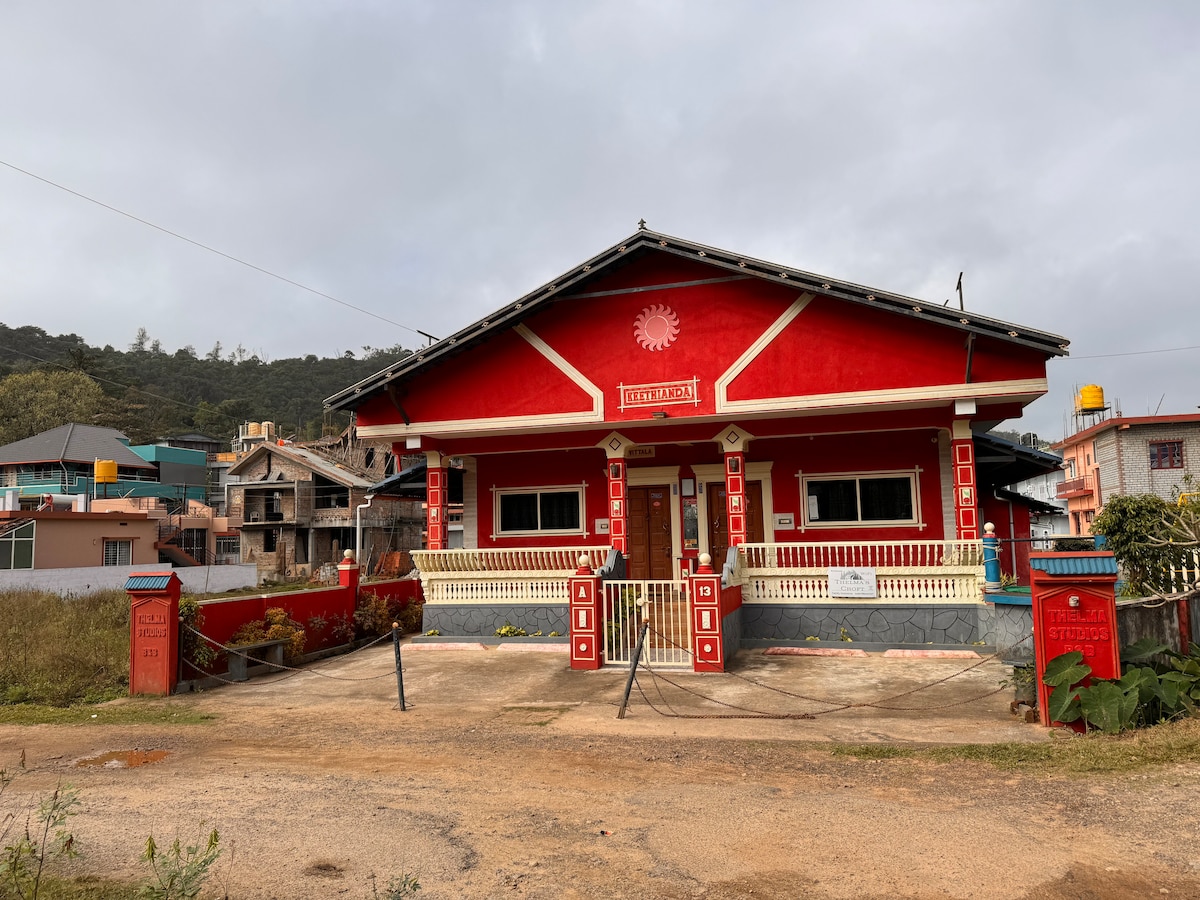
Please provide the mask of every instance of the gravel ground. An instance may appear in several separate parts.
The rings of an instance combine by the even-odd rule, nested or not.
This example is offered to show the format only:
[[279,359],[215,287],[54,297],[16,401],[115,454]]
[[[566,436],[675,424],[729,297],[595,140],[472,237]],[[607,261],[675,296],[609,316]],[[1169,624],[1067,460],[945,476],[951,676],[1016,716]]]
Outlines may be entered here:
[[[392,875],[416,873],[423,897],[636,898],[1078,898],[1200,897],[1196,765],[1175,765],[1134,776],[1073,778],[1007,774],[982,765],[834,756],[814,741],[1051,740],[1047,730],[1014,723],[1003,695],[931,711],[860,708],[807,720],[690,719],[659,716],[635,693],[628,719],[614,718],[624,681],[620,672],[569,673],[560,654],[406,650],[405,683],[413,708],[399,712],[387,646],[321,664],[321,670],[344,681],[305,675],[276,676],[165,701],[217,717],[210,725],[116,726],[104,724],[105,708],[86,726],[0,726],[0,764],[9,768],[23,749],[28,768],[5,796],[6,805],[66,781],[77,786],[86,808],[71,824],[85,854],[74,870],[134,879],[145,837],[193,836],[215,825],[228,851],[207,895],[237,898],[367,898],[374,873],[381,888]],[[675,679],[700,694],[745,707],[775,704],[776,712],[830,708],[794,695],[831,697],[830,684],[852,698],[876,700],[961,669],[962,662],[769,659],[741,654],[738,677],[686,675]],[[689,714],[729,715],[731,708],[647,683],[647,698]],[[168,751],[161,760],[131,768],[79,765],[85,757],[135,748]],[[998,668],[985,666],[954,680],[962,697],[994,689]],[[904,699],[936,707],[950,695],[921,692]],[[759,697],[760,682],[778,688]]]

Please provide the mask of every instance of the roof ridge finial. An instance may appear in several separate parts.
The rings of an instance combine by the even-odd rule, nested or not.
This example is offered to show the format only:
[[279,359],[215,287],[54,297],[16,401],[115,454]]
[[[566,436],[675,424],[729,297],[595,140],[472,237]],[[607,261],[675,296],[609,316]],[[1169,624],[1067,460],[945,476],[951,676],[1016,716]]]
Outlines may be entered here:
[[638,230],[642,231],[646,230],[647,224],[646,220],[644,218],[640,218],[638,222]]

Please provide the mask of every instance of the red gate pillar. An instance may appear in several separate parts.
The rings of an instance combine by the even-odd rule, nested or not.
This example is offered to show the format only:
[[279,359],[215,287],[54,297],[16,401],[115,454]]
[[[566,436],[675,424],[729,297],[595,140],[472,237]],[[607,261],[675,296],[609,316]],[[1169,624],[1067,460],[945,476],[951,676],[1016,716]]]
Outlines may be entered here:
[[131,599],[130,638],[130,695],[169,695],[173,692],[178,680],[179,662],[179,605],[182,583],[173,572],[130,574],[124,587]]
[[361,570],[352,550],[346,549],[343,554],[343,560],[338,566],[339,585],[349,589],[349,605],[352,612],[356,604],[361,576]]
[[601,606],[603,594],[601,577],[593,573],[586,555],[580,555],[578,572],[569,578],[570,652],[570,668],[584,670],[598,670],[603,664],[601,645],[603,622]]
[[1118,570],[1113,554],[1104,552],[1075,552],[1071,553],[1030,553],[1030,564],[1035,654],[1040,715],[1043,726],[1051,725],[1048,709],[1050,688],[1043,684],[1042,678],[1047,662],[1064,653],[1080,651],[1094,678],[1117,678],[1121,677],[1116,614],[1115,592]]
[[693,622],[693,667],[695,672],[725,672],[721,606],[721,575],[713,572],[710,555],[706,553],[700,555],[696,572],[688,576]]

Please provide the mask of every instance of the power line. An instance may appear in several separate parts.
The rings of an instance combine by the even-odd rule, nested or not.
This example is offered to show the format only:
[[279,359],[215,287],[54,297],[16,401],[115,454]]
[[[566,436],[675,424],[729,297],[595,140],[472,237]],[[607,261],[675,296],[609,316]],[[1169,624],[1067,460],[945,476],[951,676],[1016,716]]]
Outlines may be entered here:
[[434,337],[421,330],[405,325],[321,291],[198,241],[108,204],[1,159],[0,164],[22,174],[175,238],[293,286],[394,326],[435,341]]
[[1200,349],[1200,345],[1183,347],[1158,349],[1154,350],[1130,351],[1105,354],[1099,354],[1083,356],[1071,356],[1062,358],[1069,360],[1082,360],[1153,354],[1162,353],[1187,351]]

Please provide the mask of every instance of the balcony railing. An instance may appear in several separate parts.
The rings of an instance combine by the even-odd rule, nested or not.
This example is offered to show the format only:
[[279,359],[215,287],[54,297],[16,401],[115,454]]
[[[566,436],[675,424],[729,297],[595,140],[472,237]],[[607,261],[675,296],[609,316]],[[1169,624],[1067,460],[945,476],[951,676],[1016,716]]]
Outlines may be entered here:
[[1093,493],[1093,476],[1086,475],[1081,477],[1063,481],[1057,485],[1057,499],[1063,499],[1088,495]]
[[593,569],[599,568],[606,560],[610,548],[590,546],[544,548],[425,550],[411,552],[412,559],[420,573],[426,603],[475,605],[547,603],[557,604],[569,602],[568,579],[578,568],[580,555],[584,555]]
[[[939,603],[981,602],[984,577],[982,541],[947,540],[839,543],[766,543],[741,545],[735,580],[743,585],[743,603]],[[829,571],[833,567],[874,570],[877,596],[866,600],[830,596]]]
[[[881,605],[905,603],[981,603],[984,578],[982,541],[920,541],[837,543],[762,543],[741,545],[732,583],[740,585],[745,603],[877,603]],[[567,580],[577,570],[581,553],[594,570],[602,566],[609,551],[604,546],[512,549],[413,551],[411,556],[421,575],[426,602],[436,604],[488,605],[510,603],[568,603]],[[878,597],[864,600],[830,596],[829,573],[831,566],[874,570]]]

